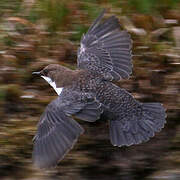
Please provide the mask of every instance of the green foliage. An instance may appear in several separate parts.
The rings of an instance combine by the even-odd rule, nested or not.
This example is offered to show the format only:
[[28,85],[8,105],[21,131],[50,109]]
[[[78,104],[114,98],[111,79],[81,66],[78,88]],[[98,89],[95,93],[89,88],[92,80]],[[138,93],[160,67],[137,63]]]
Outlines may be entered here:
[[19,12],[21,6],[22,0],[12,0],[14,1],[10,0],[0,0],[0,13],[4,13],[10,11],[12,12],[10,13],[15,13]]
[[[86,0],[81,7],[81,11],[82,10],[86,12],[87,12],[88,17],[86,17],[90,19],[89,20],[88,22],[92,22],[99,14],[102,10],[100,7],[98,10],[97,5],[95,7],[95,4],[91,3],[89,3],[89,0]],[[79,41],[84,33],[86,33],[89,27],[86,26],[82,24],[83,25],[78,24],[80,25],[75,25],[73,29],[75,29],[73,30],[77,32],[77,33],[72,35],[71,38],[71,40],[75,41]],[[93,2],[95,3],[96,1],[94,0]]]
[[74,34],[73,34],[70,39],[73,41],[79,41],[84,33],[86,33],[88,29],[89,28],[83,25],[77,25],[75,26],[74,27],[74,31],[78,32]]
[[168,10],[167,9],[175,8],[178,2],[179,4],[180,2],[180,0],[129,0],[127,1],[129,6],[129,7],[135,10],[136,10],[141,13],[151,14],[155,12],[164,10],[164,9]]
[[110,4],[111,2],[112,7],[116,7],[114,8],[118,7],[122,7],[123,5],[123,3],[124,5],[126,1],[120,0],[109,0]]
[[66,16],[67,16],[69,11],[66,5],[65,1],[53,0],[38,0],[38,3],[40,10],[41,17],[46,18],[49,20],[49,30],[52,31],[56,31],[61,24],[62,24],[65,17]]
[[4,101],[6,96],[6,92],[1,86],[0,88],[0,101]]
[[[85,11],[87,13],[89,20],[88,22],[92,22],[100,13],[102,10],[102,8],[97,9],[97,4],[94,3],[97,3],[97,0],[89,1],[91,0],[85,0],[82,6],[81,5],[81,10]],[[73,29],[78,33],[72,35],[71,38],[71,40],[75,41],[79,41],[81,39],[82,35],[86,33],[89,27],[86,26],[82,24],[83,25],[78,24],[80,25],[75,25]]]
[[4,36],[0,41],[1,41],[7,46],[14,46],[15,44],[14,40],[12,40],[12,38],[8,36]]
[[84,2],[81,8],[81,9],[86,11],[88,15],[88,17],[92,18],[90,19],[95,19],[99,14],[102,10],[102,8],[97,8],[97,4],[90,3],[92,4]]
[[152,11],[153,11],[156,0],[128,0],[129,5],[134,8],[138,10],[139,12],[144,13],[148,13]]
[[30,11],[27,17],[27,19],[33,23],[34,23],[38,20],[40,19],[40,11],[38,7],[36,5],[36,3]]

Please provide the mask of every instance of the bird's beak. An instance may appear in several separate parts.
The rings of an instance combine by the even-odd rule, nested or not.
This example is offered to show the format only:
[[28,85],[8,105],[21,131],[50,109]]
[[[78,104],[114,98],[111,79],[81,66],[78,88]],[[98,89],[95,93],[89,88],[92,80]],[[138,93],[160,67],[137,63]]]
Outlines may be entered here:
[[42,72],[33,72],[32,75],[39,75],[40,77],[41,73]]

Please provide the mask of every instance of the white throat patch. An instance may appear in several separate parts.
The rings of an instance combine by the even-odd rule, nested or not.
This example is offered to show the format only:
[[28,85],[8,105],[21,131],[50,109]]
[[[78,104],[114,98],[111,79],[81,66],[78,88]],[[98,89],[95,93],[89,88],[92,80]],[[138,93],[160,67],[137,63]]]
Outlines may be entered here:
[[58,95],[60,95],[63,89],[64,88],[58,88],[56,87],[56,83],[52,81],[49,77],[44,76],[40,76],[47,81],[54,89]]

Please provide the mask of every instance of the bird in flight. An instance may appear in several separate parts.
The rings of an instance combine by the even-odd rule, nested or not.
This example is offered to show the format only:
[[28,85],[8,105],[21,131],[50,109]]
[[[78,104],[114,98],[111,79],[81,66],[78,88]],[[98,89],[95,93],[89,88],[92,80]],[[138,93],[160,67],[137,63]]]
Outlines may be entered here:
[[142,103],[134,99],[130,93],[114,84],[123,79],[128,79],[132,71],[131,53],[132,41],[130,35],[125,31],[121,29],[117,18],[113,16],[102,22],[105,11],[103,11],[90,27],[86,34],[82,37],[77,56],[77,70],[72,70],[57,64],[50,64],[39,72],[32,73],[38,75],[45,79],[54,89],[59,96],[47,106],[39,121],[36,134],[33,140],[34,144],[33,155],[33,160],[36,166],[40,168],[49,168],[57,165],[64,157],[76,142],[78,138],[84,131],[82,127],[72,118],[75,117],[81,120],[87,121],[92,123],[98,120],[103,113],[109,121],[109,134],[112,145],[120,147],[123,146],[128,146],[141,143],[147,141],[163,128],[166,121],[166,115],[164,107],[159,103]]

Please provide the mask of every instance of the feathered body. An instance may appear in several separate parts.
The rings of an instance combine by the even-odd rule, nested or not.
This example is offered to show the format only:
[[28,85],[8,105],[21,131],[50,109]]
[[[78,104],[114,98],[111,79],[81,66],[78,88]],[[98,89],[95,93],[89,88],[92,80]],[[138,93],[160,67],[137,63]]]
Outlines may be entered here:
[[39,122],[38,127],[38,131],[34,139],[34,148],[33,157],[36,165],[42,168],[46,168],[56,165],[73,146],[79,135],[83,133],[83,128],[77,122],[72,119],[72,115],[84,121],[94,122],[100,118],[101,114],[105,113],[109,121],[110,131],[110,137],[111,143],[115,146],[119,146],[137,144],[147,141],[150,137],[154,136],[155,132],[159,132],[164,125],[166,116],[164,107],[159,103],[141,103],[136,100],[125,90],[115,85],[114,82],[129,78],[132,71],[131,54],[131,49],[132,43],[129,34],[125,31],[120,30],[120,26],[116,17],[112,16],[103,23],[100,23],[104,13],[103,11],[91,26],[86,34],[82,38],[80,47],[78,51],[78,68],[74,71],[59,65],[50,65],[46,67],[38,73],[55,89],[59,97],[48,105]]

